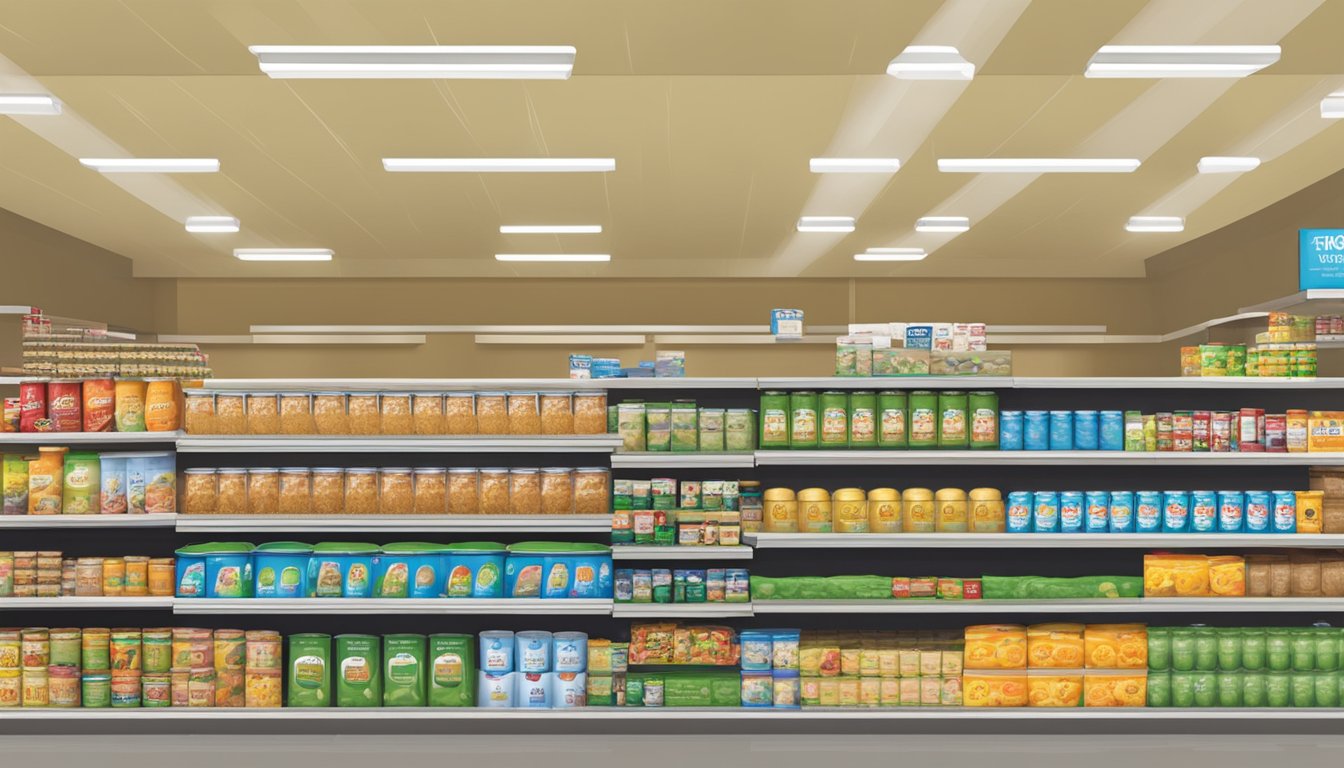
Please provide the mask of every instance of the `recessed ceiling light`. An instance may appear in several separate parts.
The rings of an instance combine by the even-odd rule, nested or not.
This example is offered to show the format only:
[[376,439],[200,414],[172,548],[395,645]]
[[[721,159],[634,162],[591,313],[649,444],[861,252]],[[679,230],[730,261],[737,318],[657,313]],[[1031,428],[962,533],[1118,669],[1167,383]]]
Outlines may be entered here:
[[240,260],[249,261],[270,262],[331,261],[334,254],[331,249],[321,248],[241,248],[234,250],[234,256]]
[[237,233],[241,227],[238,218],[227,216],[194,216],[186,218],[185,227],[187,232],[196,233]]
[[1134,172],[1140,165],[1139,159],[1111,158],[945,158],[937,160],[940,172],[955,173],[1125,173]]
[[895,247],[897,248],[869,248],[866,252],[853,255],[854,261],[917,261],[925,259],[927,254],[923,248]]
[[969,230],[970,222],[968,217],[940,216],[930,216],[918,218],[915,228],[917,232],[936,233],[961,233]]
[[568,79],[572,73],[576,49],[571,46],[250,46],[249,50],[257,56],[260,69],[272,78],[379,79],[432,78],[489,79]]
[[972,80],[976,66],[962,57],[957,48],[950,46],[939,46],[909,45],[888,64],[887,74],[900,79],[919,80]]
[[1132,216],[1125,227],[1128,232],[1145,233],[1164,233],[1181,232],[1184,228],[1184,217],[1172,216]]
[[61,102],[53,96],[46,94],[0,94],[0,114],[9,115],[60,115],[62,108]]
[[201,173],[218,172],[220,168],[220,160],[212,158],[80,158],[80,164],[103,173]]
[[609,262],[612,257],[608,254],[495,254],[496,261],[505,262]]
[[1278,61],[1282,50],[1276,45],[1209,45],[1203,46],[1165,45],[1108,45],[1100,48],[1089,61],[1085,74],[1088,78],[1234,78],[1245,77]]
[[829,232],[834,233],[853,232],[855,228],[855,221],[854,217],[834,216],[803,216],[798,221],[796,227],[798,232]]
[[1254,157],[1224,157],[1213,156],[1201,158],[1197,164],[1197,171],[1202,174],[1223,173],[1238,173],[1245,172],[1255,169],[1261,164],[1261,159]]
[[898,171],[900,166],[900,160],[896,158],[812,158],[809,163],[810,171],[814,173],[894,173]]
[[501,234],[596,234],[602,232],[602,225],[501,225],[499,229]]
[[1332,93],[1322,100],[1320,104],[1321,117],[1331,119],[1344,118],[1344,91]]
[[615,158],[383,158],[384,170],[391,172],[455,172],[474,173],[497,172],[610,172],[615,170]]

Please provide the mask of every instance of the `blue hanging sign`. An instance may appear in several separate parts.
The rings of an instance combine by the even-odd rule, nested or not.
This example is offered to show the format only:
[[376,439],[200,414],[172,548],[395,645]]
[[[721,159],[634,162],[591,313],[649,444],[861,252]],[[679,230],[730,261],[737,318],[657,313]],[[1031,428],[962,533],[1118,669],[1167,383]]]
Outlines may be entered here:
[[1300,229],[1299,234],[1299,290],[1323,288],[1344,288],[1344,229]]

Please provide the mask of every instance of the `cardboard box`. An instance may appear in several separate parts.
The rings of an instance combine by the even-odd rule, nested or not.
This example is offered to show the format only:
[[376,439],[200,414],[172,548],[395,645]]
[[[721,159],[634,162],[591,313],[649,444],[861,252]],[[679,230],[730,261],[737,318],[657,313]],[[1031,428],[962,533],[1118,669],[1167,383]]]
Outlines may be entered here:
[[1003,350],[980,352],[961,352],[933,350],[930,354],[928,374],[945,376],[958,375],[1002,376],[1012,376],[1012,352]]

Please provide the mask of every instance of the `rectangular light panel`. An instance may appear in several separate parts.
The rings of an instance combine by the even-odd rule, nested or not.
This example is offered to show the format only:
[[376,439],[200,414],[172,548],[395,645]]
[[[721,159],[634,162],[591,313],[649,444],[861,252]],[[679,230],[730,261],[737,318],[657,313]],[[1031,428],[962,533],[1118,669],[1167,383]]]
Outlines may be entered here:
[[888,64],[887,74],[899,79],[916,80],[972,80],[976,67],[960,55],[957,48],[951,46],[909,45]]
[[1321,118],[1333,119],[1344,118],[1344,91],[1332,93],[1322,100],[1320,105]]
[[888,261],[917,261],[925,259],[927,254],[923,248],[896,247],[894,248],[869,248],[866,252],[857,254],[853,257],[855,261],[869,261],[873,262]]
[[602,232],[602,225],[501,225],[499,229],[501,234],[598,234]]
[[268,262],[304,262],[331,261],[334,254],[331,249],[319,248],[256,248],[248,249],[234,249],[235,258],[245,261]]
[[918,219],[915,228],[917,232],[934,233],[961,233],[969,230],[970,222],[968,217],[940,216],[930,216]]
[[938,160],[939,171],[947,173],[1127,173],[1135,171],[1141,164],[1138,159],[1118,158],[943,158]]
[[799,219],[796,227],[798,232],[821,232],[840,233],[853,232],[855,228],[855,221],[854,217],[832,216],[804,216]]
[[898,158],[812,158],[809,163],[810,171],[814,173],[894,173],[899,170],[900,162]]
[[455,172],[470,173],[503,172],[610,172],[615,170],[615,158],[385,158],[383,162],[385,170],[391,172]]
[[257,56],[260,70],[272,78],[343,79],[568,79],[572,73],[576,50],[573,46],[262,46],[249,46],[250,51]]
[[80,164],[103,173],[205,173],[218,172],[220,168],[220,160],[213,158],[80,158]]
[[9,115],[60,115],[62,108],[61,102],[53,96],[46,94],[0,94],[0,114]]
[[612,257],[608,254],[562,254],[495,254],[496,260],[502,262],[535,262],[539,263],[546,262],[552,263],[575,262],[609,262]]
[[1184,228],[1184,218],[1175,216],[1132,216],[1126,225],[1126,230],[1130,232],[1143,233],[1164,233],[1181,232]]
[[1253,170],[1261,164],[1261,159],[1254,157],[1225,157],[1211,156],[1201,158],[1197,164],[1197,171],[1202,174],[1223,173],[1240,173]]
[[186,219],[185,226],[186,232],[197,233],[237,233],[241,227],[238,218],[227,216],[194,216]]
[[1279,61],[1281,50],[1278,45],[1218,45],[1196,46],[1168,45],[1108,45],[1100,48],[1089,61],[1085,74],[1088,78],[1238,78],[1247,76]]

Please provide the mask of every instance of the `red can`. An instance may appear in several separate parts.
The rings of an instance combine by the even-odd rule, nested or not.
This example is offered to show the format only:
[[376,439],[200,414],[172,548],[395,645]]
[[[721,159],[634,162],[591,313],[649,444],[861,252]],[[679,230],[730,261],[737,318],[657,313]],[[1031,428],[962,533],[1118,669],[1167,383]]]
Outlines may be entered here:
[[1206,452],[1211,450],[1211,430],[1212,414],[1208,411],[1194,411],[1192,417],[1192,443],[1193,451],[1200,452]]
[[83,431],[88,432],[113,431],[115,410],[115,386],[112,379],[88,379],[82,383],[83,407]]
[[20,387],[20,432],[27,432],[48,431],[39,429],[38,421],[46,421],[48,415],[47,392],[47,383],[40,382],[21,382]]
[[1211,425],[1210,448],[1211,452],[1227,452],[1231,451],[1233,422],[1232,414],[1221,411],[1213,413]]
[[910,581],[909,577],[893,577],[892,582],[892,597],[898,599],[908,598],[911,596]]
[[981,579],[964,579],[963,584],[963,595],[964,599],[982,599],[982,584]]
[[1236,428],[1240,452],[1262,452],[1266,449],[1263,440],[1265,421],[1265,414],[1263,409],[1251,408],[1242,408],[1239,412]]
[[1287,429],[1287,414],[1266,414],[1264,418],[1264,451],[1269,452],[1287,453],[1286,437]]
[[52,423],[52,431],[61,432],[79,432],[82,428],[82,391],[81,382],[77,380],[52,380],[47,386],[48,415]]

